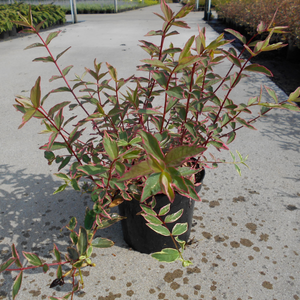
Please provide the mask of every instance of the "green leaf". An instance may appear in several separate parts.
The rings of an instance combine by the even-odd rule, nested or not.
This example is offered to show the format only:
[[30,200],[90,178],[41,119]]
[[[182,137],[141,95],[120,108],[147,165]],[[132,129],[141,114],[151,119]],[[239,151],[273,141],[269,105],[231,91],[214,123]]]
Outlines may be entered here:
[[183,209],[182,209],[178,211],[177,212],[166,216],[164,222],[167,223],[171,223],[176,221],[181,217],[183,213]]
[[86,165],[82,166],[78,166],[77,169],[78,170],[83,172],[87,174],[88,175],[98,175],[106,172],[107,170],[107,168],[101,165]]
[[108,239],[100,237],[95,238],[92,242],[92,246],[98,248],[108,248],[113,246],[114,244],[114,242]]
[[125,217],[117,215],[118,216],[114,216],[110,219],[102,219],[101,222],[102,220],[101,224],[98,224],[98,228],[101,229],[107,228],[108,227],[124,219],[125,219]]
[[59,264],[57,270],[56,274],[57,278],[62,278],[62,266],[60,265]]
[[152,224],[148,223],[145,224],[152,229],[152,230],[161,235],[166,236],[170,236],[170,231],[165,227],[161,225]]
[[106,63],[107,67],[109,71],[109,73],[114,81],[117,82],[117,72],[115,68],[110,65],[111,64]]
[[21,271],[17,276],[14,282],[12,290],[12,294],[13,300],[15,300],[18,293],[20,289],[22,283],[23,271]]
[[17,260],[15,260],[15,264],[20,268],[22,268],[23,267],[20,261],[20,258],[18,253],[14,244],[13,243],[11,247],[12,249],[12,253],[13,257]]
[[56,56],[56,61],[68,50],[72,47],[69,47],[63,51]]
[[23,50],[25,50],[37,47],[44,47],[44,44],[40,43],[34,43],[28,46]]
[[188,230],[188,224],[186,223],[178,223],[173,227],[172,234],[173,235],[180,235],[184,233]]
[[67,250],[69,258],[73,261],[77,261],[78,260],[80,255],[79,255],[78,251],[74,248],[72,247],[68,247]]
[[43,267],[43,272],[46,273],[48,273],[46,272],[50,269],[49,268],[48,264],[44,264]]
[[161,208],[158,215],[161,216],[166,215],[170,210],[170,206],[171,204],[170,203]]
[[167,22],[171,21],[171,20],[173,16],[173,12],[170,7],[166,4],[165,0],[161,0],[161,9],[166,19],[166,21],[169,21]]
[[64,189],[65,191],[65,189],[68,185],[69,184],[65,184],[61,185],[57,190],[55,190],[53,194],[56,194],[63,191]]
[[158,218],[156,216],[150,215],[143,215],[143,216],[148,223],[153,224],[158,224],[158,225],[162,224],[162,221]]
[[9,266],[15,262],[16,258],[10,257],[12,258],[10,258],[5,262],[2,264],[1,263],[0,269],[0,273],[6,270]]
[[155,157],[160,160],[164,160],[164,156],[157,140],[151,133],[145,131],[139,130],[138,133],[141,136],[143,140],[143,144],[142,144],[144,148],[148,154],[152,154]]
[[79,191],[81,190],[76,179],[72,178],[74,179],[71,179],[70,183],[74,190]]
[[165,162],[168,167],[172,167],[182,165],[183,162],[188,158],[193,157],[205,151],[206,149],[205,147],[191,146],[177,146],[179,147],[175,147],[168,152],[165,158]]
[[77,225],[77,219],[74,217],[72,217],[69,222],[68,227],[68,229],[72,230],[70,231],[74,230]]
[[177,99],[183,99],[184,95],[184,91],[182,87],[178,86],[171,88],[165,92],[169,95],[167,96],[173,97]]
[[298,98],[299,100],[300,94],[300,87],[298,87],[294,92],[290,93],[288,100],[289,102],[293,102],[297,100]]
[[70,238],[73,244],[76,245],[77,245],[78,241],[78,236],[75,232],[71,232],[70,234]]
[[167,87],[168,82],[168,78],[166,73],[162,71],[155,71],[152,75],[152,76],[159,84],[162,88],[166,89]]
[[59,167],[58,170],[59,171],[63,168],[70,162],[71,156],[67,156],[62,162]]
[[32,103],[35,108],[38,108],[40,106],[41,92],[40,87],[40,83],[41,77],[38,77],[34,86],[31,90],[31,94],[30,97]]
[[182,18],[189,14],[194,8],[194,5],[190,4],[186,4],[188,5],[183,6],[180,10],[175,16],[174,19],[177,19]]
[[79,236],[78,244],[78,248],[80,255],[84,255],[86,252],[88,244],[88,237],[86,229],[84,227],[80,227]]
[[168,263],[176,261],[180,256],[180,252],[179,254],[178,250],[171,248],[165,248],[160,252],[156,252],[150,255],[154,258],[161,262],[168,262]]
[[44,156],[48,161],[49,166],[55,159],[55,156],[53,152],[49,151],[45,151],[44,154]]
[[51,40],[57,36],[58,36],[58,34],[62,31],[57,31],[55,32],[51,32],[47,37],[46,42],[47,46],[51,41]]
[[144,185],[144,186],[141,199],[140,201],[143,202],[150,197],[155,195],[159,193],[161,191],[161,187],[159,182],[160,174],[161,173],[154,173],[156,174],[151,174],[147,179]]
[[42,264],[41,260],[40,259],[36,254],[28,252],[23,251],[23,256],[27,259],[29,263],[35,266],[41,266]]
[[156,216],[156,212],[152,209],[149,207],[143,204],[140,204],[141,209],[148,215]]
[[276,94],[274,90],[270,88],[265,86],[265,88],[269,95],[273,98],[276,103],[278,103],[278,99]]
[[181,63],[183,58],[190,56],[190,50],[192,45],[193,45],[195,38],[195,36],[191,36],[193,37],[190,37],[188,41],[186,43],[181,53],[180,54],[178,61],[180,65]]
[[237,38],[244,44],[248,43],[247,42],[246,38],[240,33],[239,32],[232,29],[225,29],[224,31],[228,32],[233,35]]
[[61,262],[61,256],[59,251],[55,243],[54,246],[53,251],[57,262]]
[[234,140],[236,136],[236,132],[233,131],[229,133],[228,136],[227,144],[229,144],[234,141]]
[[244,70],[247,71],[255,72],[257,73],[261,73],[267,76],[273,76],[272,72],[268,69],[265,67],[258,64],[252,64],[248,66],[246,66]]
[[36,58],[32,61],[35,62],[39,62],[37,61],[46,62],[44,63],[49,62],[54,62],[53,58],[50,56],[46,56],[48,57],[42,57]]
[[282,107],[289,110],[294,111],[300,111],[300,108],[296,105],[294,105],[286,103],[282,103],[281,106]]
[[152,171],[149,167],[149,165],[147,161],[143,161],[140,163],[132,166],[130,170],[123,175],[124,176],[119,179],[121,181],[123,181],[136,178],[138,177],[147,175],[151,173]]
[[144,59],[141,61],[147,64],[151,64],[149,65],[159,68],[161,68],[169,72],[171,72],[171,69],[166,66],[163,62],[157,59]]
[[48,114],[50,118],[53,118],[54,114],[55,113],[61,109],[62,108],[66,106],[72,102],[70,101],[65,101],[63,102],[62,102],[53,106],[53,107],[49,109]]
[[112,139],[108,134],[106,131],[103,138],[103,145],[107,155],[108,155],[111,161],[115,160],[118,156],[118,152],[119,152],[117,144],[117,142]]

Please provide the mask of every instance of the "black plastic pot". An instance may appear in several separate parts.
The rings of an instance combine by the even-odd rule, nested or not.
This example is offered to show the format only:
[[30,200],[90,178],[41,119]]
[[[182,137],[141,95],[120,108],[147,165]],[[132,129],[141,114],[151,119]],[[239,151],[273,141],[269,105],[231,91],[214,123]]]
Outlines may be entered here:
[[[164,248],[175,248],[174,244],[170,236],[163,236],[155,232],[147,226],[144,217],[138,214],[141,210],[139,203],[138,200],[126,201],[119,205],[119,215],[127,217],[121,223],[125,242],[133,249],[142,253],[151,253],[160,251]],[[171,206],[170,211],[168,215],[176,212],[183,208],[184,210],[183,215],[174,223],[169,223],[168,227],[171,232],[176,223],[188,223],[188,231],[178,237],[187,242],[189,238],[191,230],[194,206],[195,201],[176,193],[175,199]],[[157,213],[164,206],[170,203],[166,195],[162,194],[155,195],[157,205],[153,208]],[[202,170],[199,174],[197,183],[202,183],[205,175],[205,170]],[[198,192],[199,194],[202,184],[196,187],[197,194]]]

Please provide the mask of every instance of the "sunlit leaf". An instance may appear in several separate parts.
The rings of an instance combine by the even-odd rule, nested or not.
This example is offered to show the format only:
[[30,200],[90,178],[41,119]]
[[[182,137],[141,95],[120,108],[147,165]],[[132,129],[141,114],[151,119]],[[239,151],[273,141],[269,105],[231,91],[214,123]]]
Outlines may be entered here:
[[180,254],[178,251],[178,250],[171,248],[166,248],[162,250],[162,251],[151,254],[151,256],[161,262],[173,262],[177,260],[180,256]]

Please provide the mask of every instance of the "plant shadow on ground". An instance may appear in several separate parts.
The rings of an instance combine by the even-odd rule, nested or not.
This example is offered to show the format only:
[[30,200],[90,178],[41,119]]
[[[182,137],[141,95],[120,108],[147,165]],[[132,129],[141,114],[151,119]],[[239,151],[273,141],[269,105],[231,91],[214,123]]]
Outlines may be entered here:
[[[299,58],[295,61],[290,61],[286,59],[287,53],[287,46],[281,50],[271,51],[272,52],[263,53],[252,59],[251,62],[260,64],[266,67],[273,73],[273,77],[270,79],[288,95],[296,89],[300,84],[300,62]],[[224,29],[229,28],[229,26],[218,19],[214,19],[208,22],[208,23],[214,30],[220,34],[224,32]],[[236,39],[232,44],[236,49],[241,50],[242,48],[242,43],[238,41],[234,36],[226,32],[225,33],[225,39]]]
[[[11,245],[14,243],[21,257],[21,262],[25,261],[22,255],[22,251],[37,253],[41,258],[50,262],[54,261],[54,256],[52,253],[54,242],[62,253],[66,253],[66,249],[70,245],[69,232],[64,226],[67,225],[71,217],[76,217],[78,222],[77,229],[84,224],[84,211],[87,206],[92,207],[92,202],[89,195],[85,194],[81,195],[79,192],[69,189],[57,194],[53,195],[54,190],[62,183],[58,181],[54,181],[51,175],[39,174],[27,174],[25,168],[12,172],[11,170],[15,167],[8,164],[1,164],[0,170],[0,264],[7,260],[11,255]],[[103,230],[99,230],[96,235],[108,238],[114,237],[115,245],[123,248],[128,247],[123,238],[120,225],[118,223]],[[4,283],[0,283],[0,298],[10,296],[13,283],[13,278],[17,273],[3,272]],[[38,269],[25,271],[25,273],[42,273],[42,269]],[[67,291],[69,287],[65,285],[59,289]],[[10,268],[16,268],[13,264]],[[117,212],[117,207],[113,209]]]

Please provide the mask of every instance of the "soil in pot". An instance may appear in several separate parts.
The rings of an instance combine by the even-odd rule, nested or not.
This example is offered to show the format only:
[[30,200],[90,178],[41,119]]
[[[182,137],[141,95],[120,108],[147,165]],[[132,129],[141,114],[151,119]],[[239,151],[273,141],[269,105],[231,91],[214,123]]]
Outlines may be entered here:
[[[144,217],[140,215],[141,209],[138,200],[134,200],[130,201],[125,201],[119,205],[119,215],[127,217],[121,223],[125,242],[132,248],[137,251],[148,254],[160,251],[164,248],[175,248],[174,244],[170,236],[163,236],[155,232],[147,226]],[[176,193],[175,199],[171,206],[170,212],[167,215],[172,214],[183,208],[184,210],[183,214],[177,222],[173,223],[169,223],[168,227],[171,232],[176,223],[188,223],[188,231],[178,237],[182,240],[188,241],[191,231],[194,206],[195,202],[191,199]],[[157,203],[154,210],[158,213],[161,208],[170,203],[166,195],[160,194],[155,196]],[[196,177],[196,182],[201,184],[195,187],[197,192],[199,194],[205,174],[205,170],[201,170]]]

